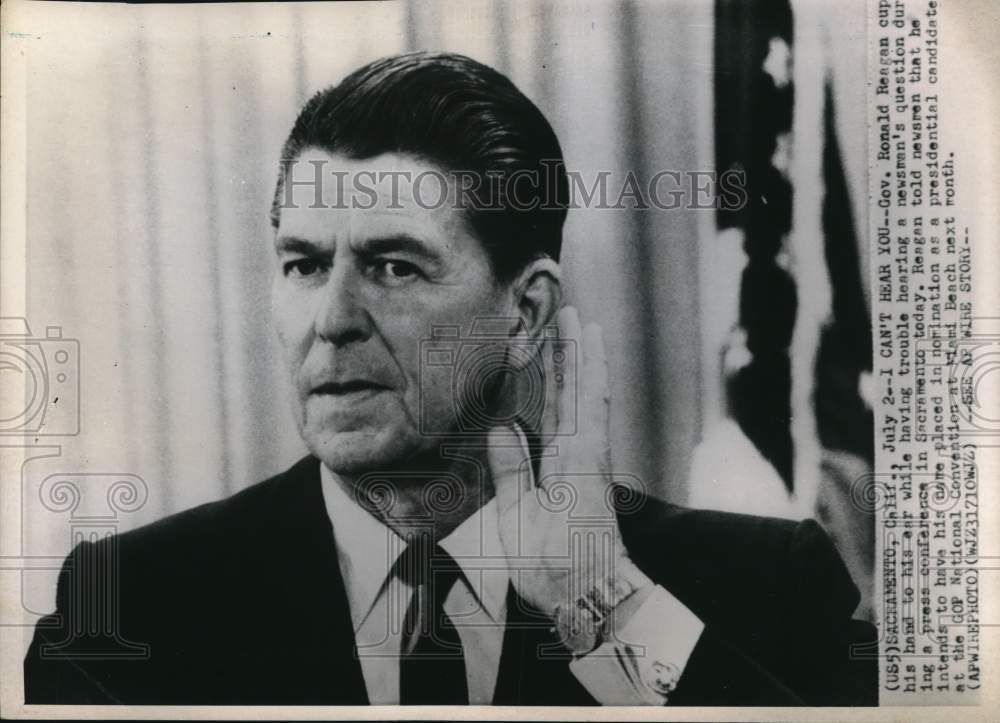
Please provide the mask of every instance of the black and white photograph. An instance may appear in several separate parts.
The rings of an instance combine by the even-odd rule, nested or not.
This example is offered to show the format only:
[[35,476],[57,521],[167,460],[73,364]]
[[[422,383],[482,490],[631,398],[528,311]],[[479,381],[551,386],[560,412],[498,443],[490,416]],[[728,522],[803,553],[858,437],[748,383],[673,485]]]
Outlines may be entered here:
[[161,717],[158,706],[255,718],[255,706],[291,706],[324,717],[371,717],[355,706],[420,706],[459,719],[480,706],[567,706],[766,707],[837,707],[849,713],[880,705],[966,705],[971,719],[982,714],[979,644],[987,645],[991,579],[988,486],[1000,432],[995,407],[1000,333],[978,237],[988,229],[972,173],[998,159],[958,154],[960,115],[947,94],[957,74],[985,101],[967,128],[982,128],[1000,96],[948,58],[938,1],[792,0],[535,0],[170,4],[19,2],[3,7],[4,219],[0,332],[4,717],[49,716],[56,710]]

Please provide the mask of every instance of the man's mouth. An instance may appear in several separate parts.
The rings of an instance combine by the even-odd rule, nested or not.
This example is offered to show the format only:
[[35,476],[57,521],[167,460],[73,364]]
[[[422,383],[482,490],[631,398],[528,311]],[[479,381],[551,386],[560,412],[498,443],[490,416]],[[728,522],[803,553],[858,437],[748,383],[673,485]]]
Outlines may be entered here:
[[312,394],[317,395],[328,395],[340,397],[366,392],[384,391],[389,387],[366,380],[348,380],[343,382],[327,382],[319,385],[313,388]]

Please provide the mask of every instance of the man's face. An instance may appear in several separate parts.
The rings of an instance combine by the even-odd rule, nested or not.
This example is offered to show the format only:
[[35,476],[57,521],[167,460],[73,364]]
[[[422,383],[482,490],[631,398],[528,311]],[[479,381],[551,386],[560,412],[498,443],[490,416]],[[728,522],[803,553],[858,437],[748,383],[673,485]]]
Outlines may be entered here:
[[[456,424],[453,376],[446,370],[421,368],[421,341],[429,338],[435,325],[457,325],[466,335],[477,316],[511,316],[514,312],[507,289],[496,281],[483,245],[469,231],[463,213],[451,203],[437,203],[441,184],[432,177],[419,188],[420,207],[409,184],[400,175],[394,192],[391,172],[408,172],[411,179],[428,170],[444,177],[440,170],[411,156],[390,153],[361,161],[315,149],[306,149],[292,171],[296,181],[315,178],[313,162],[322,162],[322,208],[315,208],[317,191],[313,185],[295,185],[291,190],[292,207],[283,207],[275,239],[278,266],[272,296],[274,317],[295,390],[297,423],[309,450],[337,473],[354,474],[369,470],[387,470],[419,452],[432,448],[434,437],[421,434],[421,419],[434,419],[441,430]],[[352,193],[355,188],[374,188],[374,193]],[[341,183],[331,173],[345,174]]]

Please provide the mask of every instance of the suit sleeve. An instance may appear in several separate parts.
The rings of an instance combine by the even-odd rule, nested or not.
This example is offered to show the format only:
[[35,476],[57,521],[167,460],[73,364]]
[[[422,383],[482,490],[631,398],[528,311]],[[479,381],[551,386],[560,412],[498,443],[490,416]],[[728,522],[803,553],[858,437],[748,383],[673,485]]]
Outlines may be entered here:
[[[684,705],[877,705],[877,660],[875,656],[876,630],[870,623],[851,619],[858,602],[858,592],[830,539],[818,524],[809,519],[799,524],[790,539],[775,610],[763,621],[757,644],[749,647],[745,642],[748,636],[738,640],[723,626],[708,623],[690,657],[670,703]],[[759,591],[732,591],[737,605],[739,596]]]
[[[623,705],[646,704],[771,706],[796,705],[877,705],[876,636],[874,626],[851,618],[858,602],[858,592],[829,537],[810,519],[777,536],[777,528],[759,517],[754,523],[757,530],[769,529],[767,545],[752,542],[766,537],[739,527],[734,540],[764,555],[758,575],[749,567],[735,571],[703,570],[706,578],[716,573],[725,579],[708,587],[711,605],[703,597],[687,597],[687,601],[704,619],[662,587],[646,601],[627,626],[627,634],[604,645],[571,665],[575,674],[600,703]],[[737,566],[747,564],[753,558],[741,557]],[[711,566],[713,557],[700,562]]]
[[705,626],[691,611],[661,586],[657,585],[638,609],[622,625],[615,624],[607,638],[596,650],[573,661],[570,665],[571,671],[597,701],[603,705],[662,705],[666,703],[701,636]]
[[108,653],[108,637],[85,623],[96,622],[100,625],[100,614],[105,608],[104,585],[87,572],[101,569],[96,563],[103,554],[99,546],[88,542],[81,542],[67,557],[59,574],[56,597],[56,610],[39,621],[24,662],[24,688],[26,704],[113,704],[119,702],[108,688],[101,669],[102,656]]

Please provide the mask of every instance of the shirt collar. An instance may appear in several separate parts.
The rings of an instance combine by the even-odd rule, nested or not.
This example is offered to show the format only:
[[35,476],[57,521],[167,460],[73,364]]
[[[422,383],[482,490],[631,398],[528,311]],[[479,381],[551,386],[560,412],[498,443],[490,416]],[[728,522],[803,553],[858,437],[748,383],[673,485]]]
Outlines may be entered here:
[[[402,537],[363,508],[342,486],[338,478],[326,465],[321,463],[321,481],[325,506],[333,528],[337,553],[355,629],[361,625],[384,590],[389,572],[406,545]],[[505,611],[509,572],[499,536],[495,498],[486,503],[440,542],[440,546],[454,558],[461,568],[467,584],[483,608],[494,621],[502,621]]]
[[500,542],[497,514],[497,503],[494,497],[466,519],[454,530],[440,542],[440,546],[457,561],[463,572],[465,579],[481,606],[496,623],[503,620],[510,576],[506,555]]

